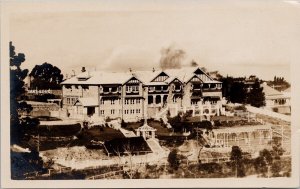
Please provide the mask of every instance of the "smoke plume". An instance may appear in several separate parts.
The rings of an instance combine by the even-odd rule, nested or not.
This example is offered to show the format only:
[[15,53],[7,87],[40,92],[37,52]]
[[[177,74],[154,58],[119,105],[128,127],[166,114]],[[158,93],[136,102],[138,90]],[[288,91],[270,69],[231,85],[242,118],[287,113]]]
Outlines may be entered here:
[[161,51],[160,65],[161,69],[176,68],[174,69],[178,68],[177,69],[182,67],[182,62],[186,55],[186,53],[185,51],[181,49],[177,49],[172,46],[167,47],[169,48],[163,48]]

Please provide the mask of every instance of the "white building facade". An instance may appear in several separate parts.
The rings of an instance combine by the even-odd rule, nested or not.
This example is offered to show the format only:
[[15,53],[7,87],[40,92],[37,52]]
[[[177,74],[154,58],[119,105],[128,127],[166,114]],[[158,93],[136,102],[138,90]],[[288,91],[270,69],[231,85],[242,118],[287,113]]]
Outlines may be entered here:
[[170,116],[174,116],[181,112],[192,111],[194,115],[207,115],[211,116],[220,114],[222,106],[221,102],[222,96],[222,83],[213,79],[200,68],[184,68],[180,69],[169,69],[157,71],[154,70],[150,71],[111,72],[96,71],[92,72],[84,72],[67,80],[62,83],[63,97],[63,109],[67,111],[69,117],[85,120],[95,118],[113,119],[118,118],[122,119],[127,122],[133,121],[137,121],[146,117],[160,118],[168,113]]

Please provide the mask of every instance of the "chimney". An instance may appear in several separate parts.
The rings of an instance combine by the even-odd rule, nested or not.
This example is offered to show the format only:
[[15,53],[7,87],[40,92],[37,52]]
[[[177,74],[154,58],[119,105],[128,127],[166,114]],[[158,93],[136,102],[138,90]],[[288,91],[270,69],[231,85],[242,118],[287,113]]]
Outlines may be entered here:
[[129,71],[132,72],[132,70],[133,69],[129,68]]
[[82,67],[81,71],[83,72],[87,72],[86,71],[85,67]]
[[152,71],[155,72],[155,68],[153,67]]

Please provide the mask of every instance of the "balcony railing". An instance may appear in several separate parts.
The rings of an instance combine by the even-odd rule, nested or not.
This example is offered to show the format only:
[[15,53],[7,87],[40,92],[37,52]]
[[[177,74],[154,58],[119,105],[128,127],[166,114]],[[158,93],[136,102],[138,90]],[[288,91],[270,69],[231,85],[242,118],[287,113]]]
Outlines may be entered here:
[[222,92],[222,90],[217,88],[203,88],[202,91],[205,92]]
[[182,89],[173,89],[172,92],[175,93],[181,93],[182,91]]
[[167,92],[169,91],[168,87],[167,89],[149,89],[148,93],[149,92],[150,93],[154,93]]
[[128,90],[127,89],[126,94],[131,95],[135,95],[139,94],[139,91],[132,90]]
[[[106,95],[115,94],[121,94],[121,91],[117,90],[111,91],[113,90],[108,90],[110,91],[102,91],[102,94]],[[100,92],[101,94],[101,91]]]

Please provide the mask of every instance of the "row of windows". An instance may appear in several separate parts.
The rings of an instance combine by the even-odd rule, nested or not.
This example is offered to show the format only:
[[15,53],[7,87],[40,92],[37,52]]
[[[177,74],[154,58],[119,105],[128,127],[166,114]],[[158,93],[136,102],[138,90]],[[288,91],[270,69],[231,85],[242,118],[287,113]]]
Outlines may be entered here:
[[139,99],[126,99],[125,102],[125,104],[140,104],[141,102],[141,100]]
[[139,90],[139,86],[137,85],[133,85],[135,86],[126,86],[126,92],[138,92]]
[[[100,100],[100,104],[102,104],[102,105],[106,102],[104,101],[108,101],[111,105],[117,104],[115,103],[121,104],[121,99],[115,99],[107,100],[102,99]],[[141,103],[141,99],[126,99],[125,102],[125,104],[139,104]]]
[[[136,109],[134,109],[130,109],[132,110],[124,110],[124,114],[132,114],[136,113],[137,114],[141,113],[141,110],[139,109],[134,110]],[[114,114],[118,112],[116,111],[118,110],[112,109],[110,110],[110,114]],[[105,110],[100,110],[100,115],[104,115],[105,114]],[[119,112],[120,114],[122,110],[119,110]]]
[[149,87],[149,92],[152,92],[156,90],[157,91],[164,91],[168,90],[169,87],[167,86],[153,86]]
[[66,100],[66,104],[70,105],[74,105],[75,103],[78,99],[78,97],[67,97]]
[[133,114],[137,113],[137,114],[141,113],[140,109],[135,109],[137,110],[134,109],[130,109],[132,110],[124,110],[124,113],[127,114]]

